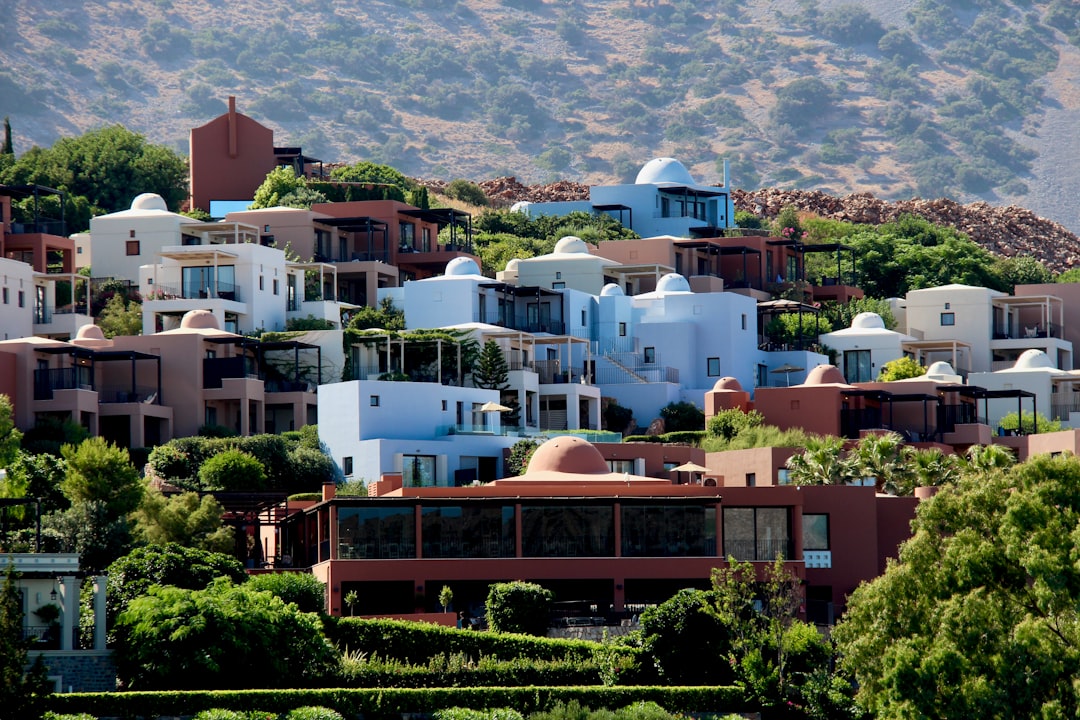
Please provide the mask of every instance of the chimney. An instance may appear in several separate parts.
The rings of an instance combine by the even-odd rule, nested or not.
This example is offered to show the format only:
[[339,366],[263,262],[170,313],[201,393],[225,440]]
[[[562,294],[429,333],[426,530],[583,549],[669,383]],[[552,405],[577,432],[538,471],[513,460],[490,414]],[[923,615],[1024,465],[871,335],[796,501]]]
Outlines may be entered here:
[[333,482],[327,482],[322,484],[322,500],[327,501],[333,499],[336,495],[336,484]]
[[237,124],[236,101],[235,96],[230,95],[228,101],[228,154],[230,158],[234,158],[238,157],[237,142]]

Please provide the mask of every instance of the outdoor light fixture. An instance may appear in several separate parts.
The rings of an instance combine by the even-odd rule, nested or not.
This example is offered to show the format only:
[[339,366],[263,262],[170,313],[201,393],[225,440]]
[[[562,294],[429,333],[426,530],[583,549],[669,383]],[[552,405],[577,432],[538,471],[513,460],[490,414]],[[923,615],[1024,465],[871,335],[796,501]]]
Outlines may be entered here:
[[58,594],[56,587],[54,586],[50,593],[50,597],[51,601],[55,602],[57,600]]

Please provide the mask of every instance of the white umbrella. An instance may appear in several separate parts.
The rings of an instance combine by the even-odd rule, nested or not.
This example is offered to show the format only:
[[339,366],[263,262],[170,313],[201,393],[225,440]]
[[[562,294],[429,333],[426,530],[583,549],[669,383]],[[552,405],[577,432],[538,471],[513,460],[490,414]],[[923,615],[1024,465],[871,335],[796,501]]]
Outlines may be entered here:
[[480,412],[510,412],[512,408],[490,401],[483,404],[480,408]]

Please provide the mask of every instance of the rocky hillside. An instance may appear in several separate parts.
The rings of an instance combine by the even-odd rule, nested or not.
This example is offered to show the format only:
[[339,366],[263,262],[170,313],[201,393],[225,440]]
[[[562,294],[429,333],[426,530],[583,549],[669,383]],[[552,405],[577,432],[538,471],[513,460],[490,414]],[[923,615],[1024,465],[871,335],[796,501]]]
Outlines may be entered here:
[[[927,200],[885,201],[864,192],[837,197],[817,191],[763,189],[754,191],[734,190],[733,197],[736,209],[773,219],[786,205],[820,217],[856,223],[877,224],[893,221],[905,213],[920,216],[934,223],[960,230],[986,249],[1005,257],[1028,256],[1039,260],[1055,273],[1080,265],[1080,238],[1058,223],[1039,217],[1030,211],[1016,206],[994,206],[981,201],[964,205],[948,199]],[[554,183],[526,186],[513,177],[504,177],[479,183],[495,205],[509,205],[519,201],[544,202],[589,199],[588,185],[564,181]],[[441,191],[445,184],[428,183],[433,190]]]
[[0,0],[0,116],[11,115],[17,153],[107,123],[119,123],[184,152],[189,130],[222,112],[228,95],[237,95],[240,110],[275,129],[278,145],[301,145],[307,153],[329,161],[375,160],[421,177],[473,179],[515,175],[533,184],[564,180],[591,183],[630,179],[650,157],[666,155],[681,159],[701,182],[717,182],[727,161],[734,187],[818,191],[834,196],[867,192],[890,201],[942,197],[1024,207],[1080,231],[1080,141],[1080,3],[1072,0],[651,0],[368,0],[357,4],[323,0],[53,0]]

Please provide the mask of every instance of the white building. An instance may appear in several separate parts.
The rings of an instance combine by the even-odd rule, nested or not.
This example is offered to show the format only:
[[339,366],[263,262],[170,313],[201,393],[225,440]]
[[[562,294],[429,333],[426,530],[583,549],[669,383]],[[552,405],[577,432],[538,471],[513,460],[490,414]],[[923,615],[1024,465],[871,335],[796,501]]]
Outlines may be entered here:
[[655,158],[644,165],[633,183],[590,187],[590,200],[584,201],[537,203],[517,203],[513,208],[531,217],[561,215],[576,211],[608,213],[642,237],[650,237],[659,235],[712,237],[722,234],[722,229],[734,226],[734,206],[730,196],[726,164],[722,186],[703,185],[696,182],[682,163],[672,158]]
[[973,373],[968,377],[969,384],[991,391],[1023,391],[1033,394],[1034,398],[1015,399],[993,398],[986,400],[987,422],[992,428],[998,426],[1005,414],[1022,412],[1026,415],[1031,413],[1033,408],[1044,417],[1060,419],[1065,427],[1080,427],[1080,375],[1056,368],[1052,359],[1042,350],[1031,349],[1023,352],[1012,367],[991,372]]
[[854,316],[851,327],[819,335],[819,342],[837,352],[837,365],[848,383],[875,381],[884,365],[903,356],[902,343],[916,340],[912,336],[887,329],[881,317],[875,313],[865,312]]

